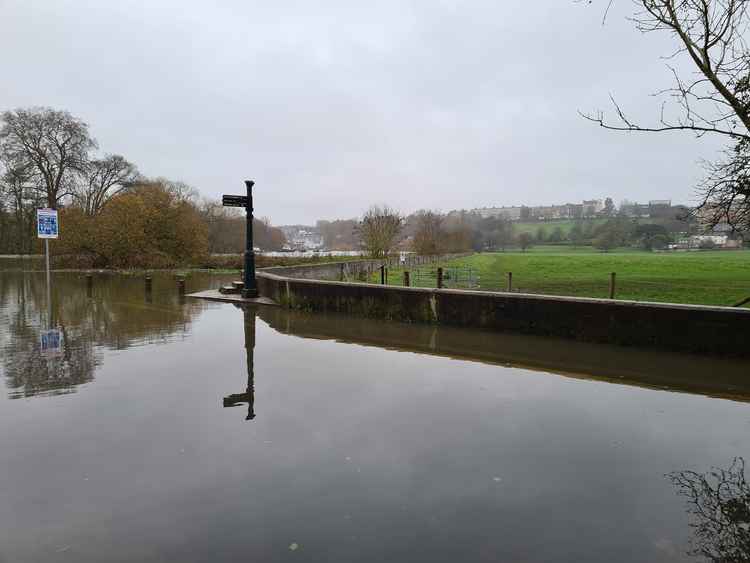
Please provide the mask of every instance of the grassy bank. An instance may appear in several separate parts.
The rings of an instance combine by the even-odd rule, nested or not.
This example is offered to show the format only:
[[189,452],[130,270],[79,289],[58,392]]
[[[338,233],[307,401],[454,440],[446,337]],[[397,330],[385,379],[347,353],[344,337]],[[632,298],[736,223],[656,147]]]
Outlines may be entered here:
[[[729,306],[750,295],[750,251],[722,251],[679,253],[655,253],[627,250],[608,253],[598,252],[590,248],[568,249],[561,247],[538,247],[529,252],[483,253],[445,263],[445,267],[471,268],[478,279],[478,290],[506,290],[508,272],[513,272],[513,290],[522,292],[585,297],[608,297],[610,271],[616,273],[616,297],[622,299]],[[400,270],[393,270],[389,275],[389,283],[400,285],[404,276]],[[429,278],[418,285],[431,284]]]

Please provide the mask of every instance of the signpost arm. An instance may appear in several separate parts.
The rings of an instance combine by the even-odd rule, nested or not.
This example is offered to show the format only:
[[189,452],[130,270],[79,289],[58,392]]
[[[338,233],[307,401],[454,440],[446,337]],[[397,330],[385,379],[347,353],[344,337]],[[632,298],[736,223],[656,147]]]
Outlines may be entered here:
[[254,298],[258,296],[255,273],[255,260],[253,240],[253,211],[252,188],[255,185],[253,181],[247,180],[245,183],[247,191],[246,218],[246,247],[244,259],[244,274],[242,295],[246,298]]

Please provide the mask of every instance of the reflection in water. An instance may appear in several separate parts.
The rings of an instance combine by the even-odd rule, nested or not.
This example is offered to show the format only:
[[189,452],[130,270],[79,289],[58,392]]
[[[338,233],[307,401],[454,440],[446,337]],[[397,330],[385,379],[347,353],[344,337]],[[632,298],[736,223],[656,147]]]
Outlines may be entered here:
[[744,475],[745,466],[744,459],[740,457],[735,459],[728,469],[716,468],[705,474],[689,471],[672,472],[668,476],[680,495],[688,499],[688,512],[695,519],[691,524],[694,530],[694,537],[691,543],[691,554],[708,558],[711,562],[722,563],[737,563],[750,561],[750,489]]
[[503,366],[544,371],[576,378],[601,380],[614,383],[722,397],[740,401],[750,401],[750,382],[746,360],[702,356],[573,341],[546,337],[463,329],[456,327],[390,322],[332,314],[314,314],[287,310],[280,307],[261,307],[258,312],[261,319],[278,332],[313,339],[319,339],[476,361]]
[[244,322],[244,341],[246,352],[247,382],[246,390],[244,393],[232,394],[223,398],[223,407],[233,407],[244,403],[248,403],[248,413],[245,420],[251,420],[255,418],[254,405],[254,357],[256,322],[256,313],[254,308],[243,308]]
[[[165,342],[177,335],[185,335],[194,316],[205,307],[205,303],[193,300],[186,304],[167,274],[154,276],[154,288],[147,291],[144,305],[143,279],[135,276],[97,275],[90,278],[78,274],[56,273],[53,278],[51,314],[47,312],[45,279],[43,273],[0,272],[0,374],[4,375],[12,398],[71,393],[80,385],[92,381],[97,367],[102,362],[102,349],[122,350],[138,344]],[[49,343],[48,318],[60,335],[59,353],[46,349],[45,343]],[[196,287],[203,288],[220,284],[222,280],[205,275],[193,275],[190,282]]]
[[[268,306],[241,312],[230,305],[190,300],[182,307],[172,275],[154,275],[151,306],[145,303],[143,276],[96,276],[91,298],[86,297],[86,280],[73,274],[56,274],[56,325],[64,332],[60,355],[42,358],[40,334],[45,320],[43,275],[11,278],[0,272],[0,377],[11,389],[11,397],[70,392],[96,376],[97,384],[57,400],[17,401],[0,392],[0,561],[178,561],[185,562],[253,560],[274,563],[301,557],[307,561],[410,562],[502,561],[594,563],[685,563],[692,558],[684,552],[690,535],[683,497],[695,508],[695,553],[724,561],[746,559],[748,494],[740,464],[718,475],[674,474],[682,498],[663,475],[675,468],[706,468],[749,452],[748,403],[707,398],[699,393],[750,399],[747,364],[504,334],[291,312]],[[257,339],[261,411],[250,426],[240,421],[254,417],[254,354]],[[199,282],[191,276],[188,291],[223,282],[217,278]]]

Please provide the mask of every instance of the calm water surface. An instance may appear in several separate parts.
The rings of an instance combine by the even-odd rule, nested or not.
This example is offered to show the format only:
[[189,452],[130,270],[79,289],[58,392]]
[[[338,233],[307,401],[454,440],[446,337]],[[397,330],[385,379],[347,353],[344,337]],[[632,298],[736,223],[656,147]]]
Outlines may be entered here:
[[[730,482],[740,471],[738,457],[750,458],[750,390],[747,364],[496,334],[291,313],[275,308],[248,309],[181,298],[170,275],[156,275],[150,294],[137,276],[98,275],[88,296],[85,277],[56,273],[51,325],[59,330],[60,346],[45,331],[49,321],[42,275],[0,271],[0,499],[0,562],[205,561],[382,561],[645,562],[710,560],[711,535],[691,513],[685,486],[716,466]],[[738,543],[747,540],[741,481],[733,502]],[[192,275],[188,290],[217,287],[226,277]]]

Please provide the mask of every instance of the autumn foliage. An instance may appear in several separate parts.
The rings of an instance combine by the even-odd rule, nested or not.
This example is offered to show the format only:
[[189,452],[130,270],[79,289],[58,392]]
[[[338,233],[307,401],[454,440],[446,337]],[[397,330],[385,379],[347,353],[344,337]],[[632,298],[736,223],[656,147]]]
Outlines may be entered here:
[[92,266],[122,268],[141,267],[164,268],[193,263],[202,259],[208,252],[208,229],[195,206],[189,199],[165,182],[143,182],[112,198],[98,215],[90,216],[77,206],[63,209],[60,216],[61,228],[65,229],[66,236],[60,238],[55,247],[56,254],[73,255],[87,257]]

